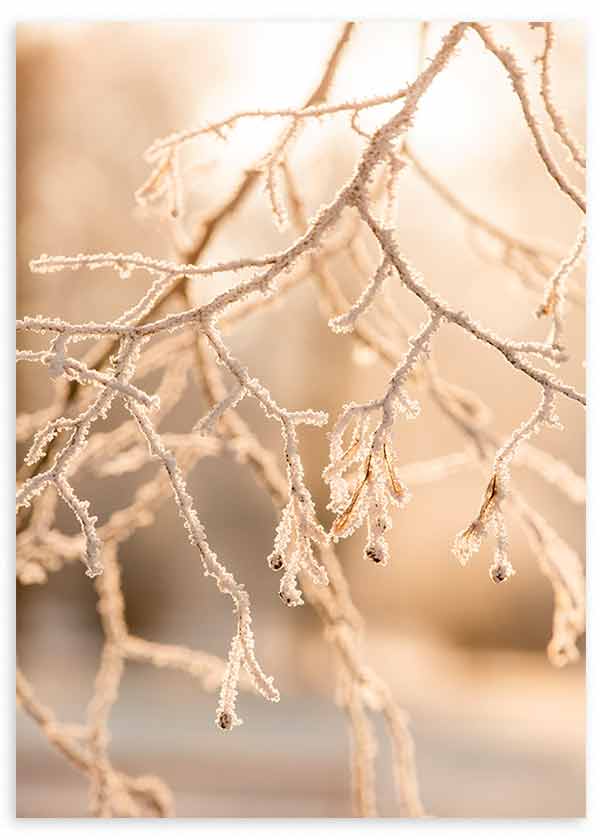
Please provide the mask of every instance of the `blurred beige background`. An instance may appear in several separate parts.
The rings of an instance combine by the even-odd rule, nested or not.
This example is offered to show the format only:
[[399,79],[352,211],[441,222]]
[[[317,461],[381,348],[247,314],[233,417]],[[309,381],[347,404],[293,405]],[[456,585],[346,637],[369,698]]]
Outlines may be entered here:
[[[516,523],[510,522],[511,555],[517,574],[508,586],[494,587],[487,576],[490,544],[463,570],[449,553],[453,536],[477,510],[483,483],[479,472],[467,469],[438,483],[414,488],[411,506],[394,516],[392,563],[385,569],[364,565],[360,534],[340,546],[356,603],[367,619],[369,656],[412,717],[422,793],[428,811],[438,816],[578,816],[585,810],[585,665],[557,671],[544,658],[552,620],[552,593]],[[26,263],[38,255],[112,250],[170,257],[169,238],[158,221],[133,210],[133,194],[148,172],[141,153],[158,136],[248,107],[284,107],[300,103],[315,84],[339,23],[233,23],[20,25],[17,32],[17,307],[19,315],[41,313],[79,320],[115,317],[143,292],[146,280],[140,272],[125,282],[111,272],[30,275]],[[226,738],[213,727],[214,701],[186,677],[129,664],[112,721],[114,762],[129,772],[156,772],[174,787],[179,816],[350,816],[346,729],[342,713],[333,706],[329,652],[311,608],[287,611],[275,595],[275,579],[266,566],[276,520],[269,500],[242,465],[211,458],[201,460],[189,483],[212,544],[248,587],[254,602],[257,643],[284,696],[277,707],[243,694],[240,706],[246,724]],[[472,35],[423,101],[410,140],[424,162],[470,206],[513,232],[566,253],[576,236],[578,215],[553,186],[535,155],[504,72]],[[356,365],[350,339],[330,333],[309,285],[291,292],[284,306],[251,317],[229,337],[232,348],[285,406],[322,408],[335,417],[344,402],[378,396],[388,376],[382,365]],[[504,335],[542,339],[546,327],[532,316],[538,301],[504,269],[483,260],[470,245],[464,225],[412,171],[402,177],[397,225],[404,249],[435,290]],[[154,527],[139,532],[122,547],[127,616],[133,633],[166,642],[180,642],[224,656],[230,633],[230,609],[199,573],[172,505],[166,504]],[[40,696],[64,719],[83,720],[101,644],[93,591],[79,566],[69,566],[42,587],[17,588],[17,652]],[[398,21],[360,24],[341,64],[332,100],[392,91],[414,77],[418,53],[418,24]],[[537,399],[535,389],[486,348],[474,348],[458,330],[447,328],[436,342],[438,365],[448,380],[476,390],[494,411],[493,430],[505,436],[529,414]],[[17,814],[21,816],[84,816],[86,786],[19,712],[17,719]],[[251,164],[277,128],[244,123],[230,144],[206,143],[190,152],[191,212],[202,215],[219,206],[244,166]],[[360,146],[344,120],[308,126],[292,156],[313,209],[327,199],[350,172]],[[581,25],[560,23],[555,61],[554,91],[577,137],[585,138],[585,32]],[[265,197],[257,193],[213,244],[206,260],[277,250],[291,240],[273,229]],[[456,451],[463,441],[424,396],[421,418],[397,431],[400,457],[409,461]],[[582,555],[585,551],[585,511],[518,467],[514,475],[529,499]],[[558,406],[565,432],[544,431],[537,442],[583,474],[585,467],[584,414],[563,399]],[[102,519],[129,499],[139,476],[100,480],[82,475],[78,485]],[[327,440],[320,429],[301,435],[307,479],[325,523],[331,521],[321,472],[327,460]],[[561,375],[580,390],[584,389],[585,314],[573,305],[566,337],[572,356]],[[17,372],[18,410],[43,407],[52,397],[47,376],[30,366]],[[496,24],[499,39],[512,45],[528,70],[542,40],[524,24]],[[252,405],[242,403],[241,413],[279,456],[281,433]],[[188,430],[201,412],[194,384],[168,423],[171,431]],[[414,300],[398,295],[405,314],[417,325],[421,312]],[[446,25],[433,23],[426,53],[431,56]],[[383,813],[394,813],[390,779],[381,790]]]

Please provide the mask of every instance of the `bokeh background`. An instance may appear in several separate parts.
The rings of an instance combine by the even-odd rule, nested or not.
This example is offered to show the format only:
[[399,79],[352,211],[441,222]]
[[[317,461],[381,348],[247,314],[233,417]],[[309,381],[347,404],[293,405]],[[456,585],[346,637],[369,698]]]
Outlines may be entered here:
[[[249,107],[283,107],[300,104],[313,89],[340,23],[168,23],[19,25],[17,38],[17,315],[42,313],[80,320],[115,317],[143,292],[147,279],[139,272],[126,282],[111,272],[30,275],[27,261],[41,254],[140,250],[154,257],[171,256],[169,233],[160,219],[134,212],[133,193],[148,173],[141,154],[156,137]],[[510,522],[512,561],[518,573],[507,586],[494,587],[487,576],[490,544],[463,570],[449,553],[452,537],[478,510],[483,477],[469,468],[442,481],[414,488],[412,505],[394,518],[392,562],[385,570],[362,562],[360,534],[341,545],[341,557],[357,604],[366,618],[369,657],[412,718],[423,798],[428,811],[439,816],[579,816],[585,812],[585,673],[583,661],[559,672],[544,657],[552,620],[552,593],[516,523]],[[213,726],[214,701],[185,676],[129,663],[112,721],[114,763],[129,772],[156,772],[174,788],[179,816],[349,816],[348,741],[344,717],[334,704],[330,653],[312,609],[287,610],[275,595],[275,579],[266,566],[276,521],[270,501],[245,468],[225,457],[201,459],[189,483],[212,544],[248,587],[255,606],[255,627],[264,665],[276,677],[283,696],[277,707],[244,693],[239,708],[247,723],[226,738]],[[505,72],[472,34],[423,100],[410,140],[424,162],[469,205],[511,231],[565,254],[577,235],[578,213],[551,183],[535,154]],[[382,365],[356,356],[350,338],[331,334],[310,285],[304,284],[287,297],[285,305],[251,317],[229,335],[232,348],[285,406],[324,408],[335,418],[343,402],[379,395],[388,375]],[[487,262],[471,244],[463,222],[410,170],[402,176],[396,227],[404,249],[435,290],[504,335],[542,338],[546,328],[533,317],[538,299],[501,266]],[[139,532],[121,548],[128,621],[134,634],[225,654],[231,627],[230,608],[202,576],[171,503],[166,504],[153,527]],[[84,721],[101,642],[93,589],[79,565],[69,565],[43,586],[17,587],[17,654],[39,695],[63,719]],[[336,100],[392,91],[414,77],[420,51],[417,22],[361,22],[341,63],[331,97]],[[457,329],[446,329],[436,342],[439,371],[451,381],[477,391],[493,410],[493,430],[506,435],[532,411],[537,391],[487,348],[473,346]],[[17,713],[17,815],[22,816],[81,816],[86,812],[86,781],[53,752],[28,719]],[[243,123],[228,144],[206,141],[193,148],[187,173],[191,219],[212,212],[277,131],[274,124]],[[291,158],[313,209],[329,198],[352,169],[360,144],[343,119],[306,128]],[[554,91],[576,136],[585,138],[585,29],[578,23],[559,23],[554,70]],[[274,229],[265,197],[257,191],[212,244],[205,260],[277,250],[291,240]],[[420,419],[397,430],[401,458],[407,461],[453,452],[463,445],[456,432],[423,395]],[[526,496],[580,553],[585,553],[585,511],[518,467],[514,475]],[[537,442],[583,474],[585,467],[584,414],[578,407],[563,399],[558,405],[565,432],[544,431]],[[100,480],[84,473],[77,485],[103,520],[132,496],[137,476]],[[321,429],[301,436],[307,477],[324,522],[330,523],[322,475],[328,445]],[[51,400],[51,386],[44,372],[24,365],[17,378],[18,411],[38,410]],[[584,389],[585,313],[572,305],[566,334],[572,356],[563,378]],[[496,23],[496,31],[531,72],[543,37],[522,23]],[[172,432],[189,429],[203,408],[192,380],[185,397],[166,425]],[[242,403],[241,413],[279,458],[281,433],[253,405]],[[382,813],[395,812],[385,740],[379,755]],[[425,51],[432,55],[447,24],[431,23]],[[417,325],[421,311],[413,299],[398,296],[407,318]],[[198,289],[198,298],[214,293],[215,284]]]

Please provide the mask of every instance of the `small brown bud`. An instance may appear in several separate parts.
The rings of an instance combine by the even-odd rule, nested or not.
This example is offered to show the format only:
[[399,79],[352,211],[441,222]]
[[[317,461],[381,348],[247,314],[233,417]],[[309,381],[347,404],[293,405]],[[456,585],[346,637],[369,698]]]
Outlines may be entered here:
[[220,713],[217,721],[219,728],[225,731],[231,730],[233,724],[232,717],[229,713],[224,711]]
[[491,580],[495,583],[501,583],[507,580],[511,575],[511,570],[504,566],[498,565],[494,565],[490,567],[489,573]]
[[373,561],[375,563],[381,563],[383,559],[381,552],[374,546],[368,546],[365,551],[366,557]]
[[283,560],[281,554],[277,553],[272,553],[269,557],[267,562],[270,568],[274,571],[280,570],[283,566]]

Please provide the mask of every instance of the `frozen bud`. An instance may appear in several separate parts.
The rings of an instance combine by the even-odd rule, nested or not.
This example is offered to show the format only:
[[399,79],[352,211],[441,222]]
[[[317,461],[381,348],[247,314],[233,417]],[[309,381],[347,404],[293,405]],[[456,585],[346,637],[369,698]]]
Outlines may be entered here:
[[85,575],[92,579],[102,574],[103,574],[103,566],[99,563],[95,563],[85,570]]
[[224,731],[228,731],[232,729],[233,725],[233,720],[231,715],[227,712],[223,711],[218,715],[216,723],[220,729]]
[[303,602],[300,593],[295,597],[283,590],[279,590],[279,596],[282,601],[286,606],[291,607],[300,606]]
[[385,554],[380,545],[366,545],[364,554],[366,558],[377,564],[384,563],[386,562]]
[[501,563],[496,563],[492,564],[489,570],[490,579],[495,583],[501,583],[509,579],[513,575],[515,574],[513,567],[508,561]]
[[274,571],[279,571],[283,566],[283,559],[280,553],[275,551],[271,553],[267,559],[268,566]]

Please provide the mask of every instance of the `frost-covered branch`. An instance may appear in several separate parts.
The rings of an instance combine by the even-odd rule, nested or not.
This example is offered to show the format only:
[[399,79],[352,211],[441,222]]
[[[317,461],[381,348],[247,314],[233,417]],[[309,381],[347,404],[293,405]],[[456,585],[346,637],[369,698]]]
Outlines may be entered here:
[[530,24],[531,28],[542,28],[544,32],[544,50],[535,60],[541,64],[540,85],[540,93],[554,130],[560,140],[569,153],[574,163],[582,169],[586,170],[586,159],[585,154],[580,144],[571,134],[565,119],[555,103],[553,94],[550,74],[551,70],[551,55],[556,43],[556,37],[553,22],[535,22]]
[[[19,319],[17,331],[50,335],[47,350],[17,350],[17,360],[43,364],[56,382],[56,395],[49,409],[18,421],[21,441],[33,435],[17,494],[17,509],[30,509],[18,537],[20,582],[42,583],[68,561],[83,555],[89,576],[104,574],[96,580],[104,643],[87,724],[77,736],[43,711],[23,677],[19,683],[23,705],[55,745],[91,779],[91,808],[98,816],[113,816],[120,795],[127,813],[138,816],[144,797],[158,813],[169,813],[168,795],[145,780],[130,780],[114,769],[109,758],[108,719],[127,660],[189,672],[208,691],[220,690],[215,721],[222,731],[238,726],[237,691],[251,686],[268,700],[278,701],[279,693],[256,659],[249,594],[213,552],[185,476],[203,456],[226,453],[249,465],[257,482],[269,492],[279,518],[268,566],[281,573],[279,596],[289,607],[308,601],[320,616],[339,671],[338,696],[352,733],[353,803],[358,815],[377,814],[374,713],[382,716],[392,745],[396,786],[403,813],[415,817],[424,813],[417,786],[413,744],[406,718],[383,681],[368,667],[362,643],[362,625],[335,553],[335,543],[367,523],[366,557],[385,566],[390,556],[386,535],[391,525],[390,504],[403,508],[411,496],[407,485],[436,481],[473,464],[491,473],[477,517],[458,537],[453,550],[464,563],[493,528],[498,546],[489,574],[496,583],[512,576],[504,508],[516,511],[555,593],[554,633],[548,652],[555,665],[575,660],[584,622],[583,572],[577,555],[513,487],[512,464],[525,466],[581,504],[584,481],[567,466],[528,442],[545,425],[557,426],[554,404],[559,394],[585,406],[585,395],[531,361],[531,357],[557,367],[567,358],[562,342],[569,277],[585,252],[584,224],[571,251],[551,273],[555,254],[519,239],[466,207],[462,200],[431,175],[405,143],[423,97],[472,29],[508,72],[539,157],[559,188],[585,213],[585,200],[555,163],[531,106],[523,73],[512,52],[497,45],[491,30],[477,23],[454,24],[436,53],[411,82],[389,95],[329,103],[328,91],[355,24],[345,24],[317,85],[302,107],[268,111],[253,109],[156,141],[146,155],[154,169],[135,196],[143,204],[163,198],[186,246],[171,261],[113,252],[33,259],[31,269],[38,274],[109,268],[126,281],[136,269],[149,274],[149,288],[129,310],[109,322],[73,323],[43,315]],[[297,426],[327,424],[325,412],[283,407],[227,345],[228,332],[251,313],[283,301],[286,291],[311,279],[331,327],[392,367],[390,378],[381,398],[345,405],[330,435],[330,462],[324,473],[335,517],[329,534],[321,523],[305,478]],[[498,336],[466,312],[442,299],[404,256],[395,220],[407,160],[448,205],[501,246],[504,264],[520,273],[524,264],[545,292],[537,314],[552,317],[552,330],[546,342]],[[167,497],[173,498],[204,571],[233,602],[234,627],[227,659],[131,636],[125,622],[117,547],[140,528],[148,526]],[[541,390],[540,406],[501,444],[488,427],[491,414],[478,397],[439,376],[432,357],[438,331],[451,325],[494,351]],[[283,128],[268,152],[246,171],[226,201],[191,233],[184,231],[184,184],[179,159],[180,147],[207,135],[225,137],[242,119],[283,119]],[[361,139],[362,152],[347,181],[309,218],[289,155],[305,123],[343,113]],[[202,264],[202,259],[217,230],[238,210],[252,187],[265,185],[277,225],[291,225],[298,237],[276,253]],[[399,416],[415,419],[420,409],[411,388],[423,388],[465,438],[464,450],[413,463],[404,456]],[[77,471],[84,466],[99,475],[119,475],[139,469],[153,459],[159,471],[101,525],[75,491]],[[191,367],[196,366],[208,408],[192,429],[174,434],[163,430],[163,418],[182,400]],[[241,400],[255,400],[282,432],[284,471],[236,411]],[[555,130],[568,148],[571,137],[552,100],[549,78],[553,31],[548,24],[542,67],[542,95]],[[390,295],[393,287],[406,289],[424,305],[424,323],[415,330]],[[197,306],[189,285],[201,278],[206,286],[227,271],[238,275],[230,287]],[[397,105],[392,115],[369,134],[359,123],[359,114],[383,105]],[[335,255],[347,260],[358,278],[358,291],[349,292],[329,267]],[[112,431],[91,434],[119,398],[130,418]],[[67,536],[54,523],[58,499],[62,499],[79,523],[80,533]],[[139,380],[155,369],[163,372],[156,395]],[[66,351],[90,339],[95,347],[80,360]],[[372,265],[365,241],[378,244],[377,265]],[[226,388],[220,371],[234,381]]]

